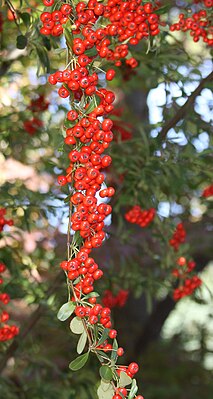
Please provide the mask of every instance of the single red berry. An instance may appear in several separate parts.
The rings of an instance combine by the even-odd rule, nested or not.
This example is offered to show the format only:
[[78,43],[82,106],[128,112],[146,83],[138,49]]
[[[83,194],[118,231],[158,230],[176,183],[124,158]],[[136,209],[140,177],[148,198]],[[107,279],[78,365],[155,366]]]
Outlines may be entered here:
[[124,349],[121,347],[117,349],[117,354],[118,356],[122,356],[124,353]]

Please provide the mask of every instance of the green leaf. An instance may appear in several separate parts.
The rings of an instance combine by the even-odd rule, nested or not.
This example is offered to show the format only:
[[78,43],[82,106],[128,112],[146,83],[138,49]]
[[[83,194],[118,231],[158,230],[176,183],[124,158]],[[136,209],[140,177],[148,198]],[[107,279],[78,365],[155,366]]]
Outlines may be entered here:
[[24,24],[28,27],[30,24],[30,14],[26,12],[22,13],[19,14],[19,15],[22,20],[23,20]]
[[75,317],[71,320],[70,327],[71,331],[75,334],[82,334],[84,331],[84,326],[82,321],[81,318],[77,317]]
[[100,295],[96,292],[92,292],[90,293],[83,297],[85,298],[83,298],[84,300],[87,299],[94,297],[99,297]]
[[132,382],[131,376],[130,378],[124,371],[121,371],[120,375],[119,384],[120,387],[124,387],[131,384]]
[[100,399],[112,399],[114,392],[113,388],[111,384],[106,382],[102,380],[101,379],[101,383],[97,391],[98,397]]
[[159,15],[167,13],[170,9],[171,7],[171,5],[166,5],[154,11],[156,15],[157,14]]
[[111,355],[111,360],[115,361],[116,362],[118,357],[117,353],[118,345],[117,341],[115,338],[113,341],[113,346],[112,350],[113,348]]
[[68,23],[70,27],[70,21],[68,20],[64,28],[64,33],[66,40],[66,42],[69,48],[72,49],[73,39],[73,37],[71,33],[70,32],[70,28],[68,27]]
[[109,366],[105,365],[104,365],[100,367],[99,371],[101,378],[107,381],[113,380],[112,379],[113,375],[112,370]]
[[16,47],[19,49],[24,49],[27,45],[28,41],[26,36],[22,35],[18,35],[20,36],[17,36],[16,43]]
[[75,309],[76,305],[72,302],[71,301],[62,305],[58,312],[57,317],[60,321],[64,321],[68,319],[71,316]]
[[46,47],[43,46],[39,43],[33,42],[33,43],[35,46],[38,57],[42,67],[45,72],[49,73],[50,71],[50,63],[48,55],[48,51],[47,51]]
[[85,347],[87,340],[87,334],[85,330],[84,330],[79,339],[77,346],[77,353],[80,354],[82,353]]
[[108,336],[110,329],[106,328],[103,330],[103,331],[101,336],[96,345],[99,346],[108,338]]
[[97,102],[95,98],[96,97],[93,97],[87,109],[86,110],[86,114],[88,114],[92,112],[97,106]]
[[73,371],[76,371],[80,369],[85,365],[87,361],[89,356],[89,352],[86,353],[80,356],[75,359],[69,364],[69,368]]
[[128,397],[128,399],[133,399],[138,390],[137,383],[136,385],[136,380],[134,379],[132,380],[132,384]]
[[91,48],[93,49],[86,50],[85,53],[88,57],[92,57],[96,55],[97,55],[97,51],[96,48]]

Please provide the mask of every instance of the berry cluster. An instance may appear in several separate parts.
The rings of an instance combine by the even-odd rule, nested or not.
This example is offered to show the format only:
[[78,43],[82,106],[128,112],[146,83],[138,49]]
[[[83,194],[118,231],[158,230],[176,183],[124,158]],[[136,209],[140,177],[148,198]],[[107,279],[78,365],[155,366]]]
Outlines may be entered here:
[[[202,9],[197,12],[193,13],[192,16],[182,14],[184,13],[179,14],[179,21],[170,26],[170,31],[181,31],[183,32],[190,31],[190,34],[193,38],[194,42],[198,42],[201,38],[208,46],[213,46],[213,32],[212,19],[212,15],[208,16],[206,9]],[[203,1],[204,5],[208,8],[213,6],[213,0],[206,0],[208,1]]]
[[43,122],[39,119],[35,117],[34,117],[29,120],[24,121],[23,126],[24,126],[24,130],[31,135],[32,135],[38,131],[39,129],[43,127]]
[[48,109],[49,103],[45,100],[43,95],[41,95],[37,98],[31,100],[31,102],[27,108],[31,111],[33,115],[31,119],[29,119],[25,120],[23,124],[24,128],[25,131],[31,135],[35,134],[37,131],[43,127],[43,121],[39,119],[38,114],[39,116],[39,112],[42,112]]
[[206,198],[211,197],[213,196],[213,185],[211,185],[207,187],[203,190],[202,195],[202,197]]
[[142,210],[140,206],[136,205],[133,208],[128,211],[125,215],[125,219],[129,222],[134,224],[138,224],[141,227],[145,227],[149,225],[152,221],[154,219],[155,215],[156,212],[154,208],[150,208],[149,210]]
[[[8,321],[10,317],[7,311],[3,310],[2,310],[0,314],[0,325],[4,325],[0,327],[0,341],[7,341],[12,339],[19,333],[19,329],[17,326],[13,325],[8,325],[7,322]],[[7,293],[3,292],[1,293],[0,294],[0,303],[7,305],[10,301],[10,297]],[[4,273],[6,271],[6,267],[4,263],[0,262],[0,274]],[[0,284],[3,284],[3,280],[1,276],[0,277]]]
[[117,295],[113,295],[112,291],[108,290],[105,291],[102,299],[103,305],[110,308],[119,307],[123,307],[125,304],[129,295],[129,291],[127,290],[120,289]]
[[36,98],[31,100],[30,105],[29,103],[28,109],[32,111],[33,113],[42,112],[48,109],[49,104],[44,97],[44,95],[40,95]]
[[183,257],[179,257],[177,261],[177,267],[173,269],[172,274],[174,277],[179,279],[179,284],[178,288],[175,289],[173,293],[173,297],[175,301],[179,300],[184,297],[192,295],[196,288],[198,288],[202,283],[201,279],[197,276],[195,275],[191,277],[187,277],[194,269],[196,265],[194,261],[190,260],[188,261]]
[[[68,4],[63,4],[59,10],[56,10],[52,12],[43,12],[40,17],[41,21],[43,25],[40,30],[40,33],[44,35],[60,36],[63,32],[63,25],[66,24],[69,18],[68,18],[72,11],[72,7]],[[43,2],[45,6],[51,6],[54,4],[54,0],[44,0]]]
[[[94,49],[94,53],[93,58],[100,57],[114,62],[116,66],[120,66],[124,58],[127,65],[133,68],[137,66],[137,61],[129,54],[128,45],[137,45],[139,41],[150,36],[155,36],[160,33],[159,26],[159,16],[154,12],[159,8],[158,1],[155,6],[150,2],[142,5],[140,0],[125,2],[121,0],[109,0],[105,5],[95,0],[89,0],[88,3],[79,1],[74,9],[67,4],[63,4],[60,10],[56,10],[51,13],[47,12],[42,13],[40,18],[43,23],[43,27],[39,30],[41,34],[59,36],[63,33],[63,24],[67,22],[68,16],[73,23],[73,35],[82,35],[82,38],[78,37],[74,40],[73,51],[76,56],[82,55],[87,56],[87,50]],[[100,17],[103,19],[102,26],[95,30],[94,26],[96,22]],[[48,0],[44,3],[50,2],[52,6],[53,2]]]
[[[103,154],[113,139],[113,121],[108,117],[114,108],[113,104],[115,97],[113,92],[101,86],[94,59],[98,57],[99,67],[103,57],[119,66],[122,60],[128,56],[128,44],[117,44],[117,42],[125,40],[123,36],[134,39],[135,33],[142,21],[149,18],[149,24],[158,21],[158,17],[154,18],[152,5],[140,6],[141,1],[127,2],[116,0],[109,0],[106,6],[96,0],[89,0],[88,3],[78,2],[69,17],[73,24],[70,33],[72,40],[67,40],[70,55],[69,64],[65,70],[55,72],[49,76],[49,83],[53,85],[60,84],[58,91],[60,97],[70,99],[71,107],[67,114],[64,126],[66,133],[64,141],[68,148],[68,159],[69,163],[65,174],[58,176],[59,185],[71,185],[69,233],[73,235],[72,244],[68,244],[68,259],[61,262],[60,267],[65,271],[68,281],[68,286],[71,292],[71,300],[75,307],[75,314],[78,320],[82,320],[84,327],[88,334],[90,348],[94,353],[97,349],[100,357],[102,352],[116,351],[116,356],[122,356],[124,352],[123,348],[115,348],[115,338],[118,332],[112,328],[111,311],[109,307],[98,304],[94,290],[95,281],[101,278],[103,273],[90,254],[93,248],[100,247],[105,239],[104,223],[105,219],[112,211],[111,206],[107,203],[108,199],[114,195],[115,191],[113,187],[107,187],[104,182],[105,178],[103,170],[111,164],[111,156]],[[119,377],[113,377],[113,385],[115,393],[113,399],[126,398],[127,391],[118,385]],[[134,363],[123,369],[133,376],[138,370],[138,366]],[[99,336],[105,331],[109,335],[104,343],[98,344],[99,339],[93,334],[96,330]],[[106,80],[111,81],[115,75],[114,69],[109,69],[106,73]],[[104,25],[104,18],[100,28],[96,23],[100,16],[104,17],[108,24]],[[132,58],[125,60],[133,67],[138,63]],[[125,301],[122,291],[119,297],[120,304]],[[113,367],[116,372],[119,367],[107,362],[108,367]],[[87,50],[95,50],[94,56],[87,55]],[[121,19],[125,15],[123,29],[121,25]],[[102,364],[104,364],[107,357],[103,357]],[[41,19],[45,18],[43,12]],[[138,17],[142,14],[142,20]]]
[[12,226],[13,224],[13,220],[11,219],[5,219],[6,211],[6,209],[4,208],[0,208],[0,232],[2,232],[4,228],[5,225]]
[[186,232],[182,223],[179,223],[176,227],[176,228],[171,239],[169,240],[169,244],[173,247],[175,251],[177,251],[180,245],[185,242],[186,234]]

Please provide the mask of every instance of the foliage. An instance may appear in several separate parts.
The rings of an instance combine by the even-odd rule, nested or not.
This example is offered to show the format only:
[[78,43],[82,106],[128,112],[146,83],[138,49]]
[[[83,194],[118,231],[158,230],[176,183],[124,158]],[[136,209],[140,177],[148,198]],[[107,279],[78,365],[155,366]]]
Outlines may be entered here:
[[[55,175],[62,175],[69,164],[67,159],[70,149],[64,144],[65,130],[73,124],[68,121],[64,122],[70,102],[58,97],[47,82],[47,75],[65,67],[69,62],[71,39],[68,24],[65,29],[66,42],[58,37],[42,36],[40,18],[42,7],[33,1],[5,1],[2,6],[1,50],[2,56],[0,68],[1,86],[1,153],[0,157],[1,177],[1,207],[6,207],[8,216],[14,219],[14,227],[4,229],[1,238],[1,261],[7,265],[10,277],[5,287],[14,304],[10,306],[11,316],[20,326],[20,338],[16,339],[18,347],[13,365],[9,360],[1,382],[0,394],[10,399],[22,396],[28,398],[59,397],[63,399],[96,397],[97,388],[99,398],[112,398],[112,385],[107,385],[115,372],[110,366],[118,359],[113,357],[100,368],[101,385],[97,381],[98,370],[94,359],[88,359],[87,335],[81,321],[73,317],[69,327],[76,335],[70,343],[68,320],[77,305],[67,301],[65,283],[58,267],[64,257],[67,245],[65,235],[71,193],[67,185],[59,188]],[[137,298],[147,297],[144,312],[152,312],[154,303],[171,295],[180,282],[172,273],[179,259],[184,256],[188,261],[199,254],[210,261],[211,245],[208,234],[211,214],[211,199],[202,196],[203,190],[212,184],[211,157],[212,139],[210,133],[212,76],[210,61],[211,49],[203,43],[194,43],[186,33],[169,30],[168,26],[177,21],[176,15],[183,10],[178,3],[165,2],[158,10],[163,22],[159,34],[130,47],[129,57],[137,59],[139,65],[133,69],[123,63],[121,68],[115,65],[116,77],[108,85],[116,94],[115,108],[109,116],[114,122],[114,140],[108,152],[114,162],[106,173],[107,185],[117,188],[113,201],[112,225],[106,227],[107,239],[103,248],[95,250],[94,257],[104,270],[104,278],[99,285],[102,294],[108,289],[116,296],[122,288]],[[168,347],[152,347],[143,360],[145,385],[142,389],[147,398],[161,397],[190,398],[197,392],[193,378],[198,377],[200,394],[204,391],[210,399],[206,381],[210,379],[210,374],[184,353],[180,344]],[[125,214],[137,204],[142,210],[155,209],[156,215],[149,225],[144,228],[130,224],[125,219]],[[176,252],[169,242],[179,221],[184,221],[188,238]],[[101,72],[111,65],[105,60],[93,62],[104,88],[106,84]],[[101,346],[108,336],[107,328],[93,332],[98,339]],[[2,344],[1,360],[4,368],[10,342]],[[149,101],[154,92],[160,91],[162,98],[157,107]],[[135,397],[137,391],[134,378],[129,387],[129,398]],[[95,110],[97,95],[86,111],[86,116]],[[68,368],[78,370],[88,361],[89,365],[74,375]],[[198,288],[193,295],[196,300],[203,301]],[[193,381],[184,394],[182,390],[189,378]],[[202,4],[193,5],[193,10],[203,8]],[[79,245],[81,239],[75,235],[75,244]],[[190,237],[197,228],[198,238]],[[170,368],[174,358],[178,366]],[[133,340],[132,333],[128,331],[128,339]],[[127,358],[133,357],[127,347]],[[119,347],[114,339],[114,352]],[[30,319],[34,314],[36,320],[31,324]],[[103,360],[103,350],[98,357]],[[159,367],[162,380],[158,379]],[[205,234],[202,244],[199,238]],[[193,370],[189,377],[187,370]]]

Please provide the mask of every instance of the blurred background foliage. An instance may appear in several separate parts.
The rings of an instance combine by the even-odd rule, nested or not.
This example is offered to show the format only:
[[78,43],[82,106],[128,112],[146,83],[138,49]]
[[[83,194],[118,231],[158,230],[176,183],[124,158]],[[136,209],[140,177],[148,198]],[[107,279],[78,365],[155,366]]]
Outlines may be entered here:
[[[105,273],[105,277],[98,287],[99,292],[110,288],[115,295],[121,288],[129,291],[129,297],[124,309],[114,309],[115,326],[120,332],[120,344],[125,346],[125,360],[138,360],[142,366],[139,375],[139,385],[146,399],[191,399],[197,396],[208,399],[212,396],[212,380],[213,350],[211,339],[213,328],[211,303],[213,283],[211,231],[212,201],[201,198],[202,190],[212,183],[212,81],[206,78],[212,71],[211,51],[200,42],[194,43],[188,35],[180,32],[172,33],[165,27],[157,39],[144,42],[130,50],[140,63],[132,72],[126,67],[116,70],[116,79],[110,84],[116,94],[116,110],[113,115],[115,139],[110,150],[114,164],[107,172],[108,183],[116,187],[116,194],[112,201],[114,211],[107,230],[110,239],[101,250],[96,250],[94,255]],[[0,96],[1,100],[0,180],[1,188],[0,207],[7,207],[7,216],[14,219],[14,227],[5,229],[0,240],[1,259],[7,266],[9,273],[5,288],[13,300],[10,305],[11,318],[20,324],[21,333],[14,342],[1,344],[0,363],[1,377],[0,396],[8,399],[19,398],[36,398],[89,399],[96,398],[97,364],[92,362],[78,374],[68,371],[68,363],[75,355],[75,337],[71,336],[68,326],[59,322],[56,317],[58,308],[66,301],[66,285],[58,264],[65,258],[66,248],[67,211],[66,200],[69,192],[56,186],[56,177],[68,166],[63,141],[63,122],[68,106],[68,101],[59,99],[57,93],[47,84],[47,74],[67,65],[64,40],[42,37],[39,33],[39,17],[42,6],[34,1],[11,2],[17,11],[17,23],[10,16],[6,2],[1,7],[2,29],[0,34],[1,56],[0,74],[1,80]],[[172,298],[173,281],[171,272],[179,255],[186,255],[194,259],[204,284],[191,299],[186,298],[176,305]],[[145,229],[129,224],[123,216],[135,203],[146,209],[153,207],[158,211],[154,221]],[[184,223],[187,233],[187,242],[175,253],[168,242],[180,220]],[[176,20],[179,12],[186,9],[190,2],[167,2],[168,10],[162,17],[167,22]],[[33,112],[30,105],[43,95],[48,109]],[[26,123],[35,118],[41,121],[33,133],[26,130]],[[193,98],[193,93],[200,84],[201,90]],[[100,82],[105,85],[104,75],[99,73]],[[186,110],[183,105],[191,98],[189,106]]]

